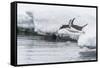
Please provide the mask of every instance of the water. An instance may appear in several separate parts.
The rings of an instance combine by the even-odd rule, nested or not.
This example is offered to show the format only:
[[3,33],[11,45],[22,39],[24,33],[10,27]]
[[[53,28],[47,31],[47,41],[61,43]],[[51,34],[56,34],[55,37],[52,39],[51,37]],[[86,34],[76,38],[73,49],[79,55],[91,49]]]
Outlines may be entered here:
[[95,49],[93,50],[88,50],[88,52],[86,48],[80,48],[77,44],[76,42],[72,42],[68,41],[64,42],[52,41],[44,40],[42,36],[38,36],[26,35],[18,35],[17,38],[17,46],[18,44],[17,49],[18,49],[17,56],[18,64],[30,64],[45,63],[49,63],[60,62],[64,62],[79,61],[92,60],[96,60],[96,53]]

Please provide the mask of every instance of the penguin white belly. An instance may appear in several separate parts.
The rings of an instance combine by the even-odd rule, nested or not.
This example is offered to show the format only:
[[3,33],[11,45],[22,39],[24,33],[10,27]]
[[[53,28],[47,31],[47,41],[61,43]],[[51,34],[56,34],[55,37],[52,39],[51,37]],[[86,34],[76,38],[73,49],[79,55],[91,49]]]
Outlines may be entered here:
[[68,28],[64,29],[62,29],[58,31],[58,36],[62,37],[66,37],[64,38],[68,37],[75,40],[79,40],[78,39],[80,35],[80,32],[76,32],[75,30],[72,30]]

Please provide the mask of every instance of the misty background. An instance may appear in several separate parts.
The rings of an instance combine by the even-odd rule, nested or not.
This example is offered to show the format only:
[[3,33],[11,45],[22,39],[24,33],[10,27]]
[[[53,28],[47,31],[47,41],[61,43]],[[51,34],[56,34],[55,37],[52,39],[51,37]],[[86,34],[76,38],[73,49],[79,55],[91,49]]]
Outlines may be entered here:
[[[76,24],[80,26],[85,25],[83,24],[87,24],[89,25],[82,30],[86,32],[85,36],[82,35],[82,39],[78,39],[80,40],[79,42],[81,42],[81,43],[78,44],[81,44],[82,43],[81,41],[82,40],[88,39],[86,38],[91,37],[94,39],[95,39],[94,41],[96,41],[96,13],[96,8],[81,7],[65,6],[59,6],[45,5],[29,4],[18,4],[18,13],[17,11],[18,16],[17,18],[18,22],[17,23],[18,27],[30,28],[34,28],[34,31],[38,33],[42,34],[42,32],[53,33],[57,31],[62,25],[67,24],[68,24],[69,20],[75,17],[76,18],[74,22],[74,24]],[[83,39],[84,37],[85,39]],[[28,14],[29,13],[31,14]]]

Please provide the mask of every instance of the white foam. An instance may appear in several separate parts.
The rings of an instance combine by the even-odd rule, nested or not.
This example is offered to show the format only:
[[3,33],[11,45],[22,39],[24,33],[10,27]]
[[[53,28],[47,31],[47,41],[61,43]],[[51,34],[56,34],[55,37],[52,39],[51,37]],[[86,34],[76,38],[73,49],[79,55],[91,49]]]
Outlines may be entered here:
[[78,42],[78,45],[81,46],[96,46],[96,32],[93,30],[89,28],[89,26],[86,27],[82,30],[86,33],[80,35]]

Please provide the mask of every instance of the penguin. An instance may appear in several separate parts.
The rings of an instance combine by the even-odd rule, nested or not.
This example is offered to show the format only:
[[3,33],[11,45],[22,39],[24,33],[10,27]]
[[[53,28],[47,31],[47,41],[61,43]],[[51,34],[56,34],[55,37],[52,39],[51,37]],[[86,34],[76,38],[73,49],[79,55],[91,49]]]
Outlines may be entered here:
[[[72,32],[72,34],[71,35],[69,35],[70,38],[72,38],[72,36],[73,36],[73,38],[75,38],[77,40],[78,39],[78,36],[76,34],[81,34],[81,33],[84,33],[82,32],[82,29],[89,24],[86,24],[82,26],[75,25],[73,23],[74,22],[75,18],[69,20],[69,24],[66,25],[63,25],[59,28],[58,33],[60,31],[61,32],[61,31],[63,32],[66,33],[66,31],[69,31],[71,33]],[[75,34],[75,36],[73,36]],[[59,34],[58,36],[60,36]],[[65,31],[65,32],[64,32]],[[66,34],[67,35],[67,34]],[[77,36],[77,37],[76,36]]]

